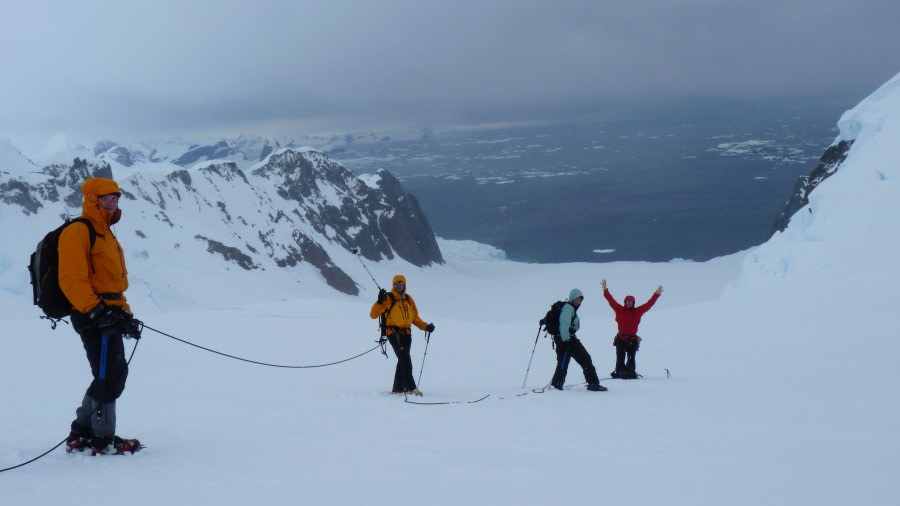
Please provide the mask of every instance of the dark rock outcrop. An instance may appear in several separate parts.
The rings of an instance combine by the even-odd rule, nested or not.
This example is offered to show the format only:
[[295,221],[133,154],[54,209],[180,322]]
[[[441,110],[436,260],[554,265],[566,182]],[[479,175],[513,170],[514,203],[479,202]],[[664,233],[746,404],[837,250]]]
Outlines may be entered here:
[[826,149],[817,166],[810,175],[800,177],[796,183],[791,197],[785,205],[775,222],[773,233],[785,230],[794,214],[809,203],[809,194],[823,181],[835,173],[846,158],[853,141],[849,140],[842,140]]
[[37,213],[48,201],[53,203],[62,201],[70,208],[80,208],[82,201],[81,185],[85,179],[92,177],[99,177],[112,178],[112,170],[107,162],[91,163],[79,158],[75,158],[70,166],[59,164],[47,166],[42,171],[45,175],[49,176],[47,180],[39,184],[30,184],[20,178],[0,179],[0,202],[21,207],[26,215]]
[[253,171],[253,175],[271,180],[276,184],[278,196],[297,204],[296,212],[319,233],[349,250],[358,249],[364,257],[371,260],[392,259],[395,252],[402,258],[418,266],[444,263],[432,230],[415,198],[404,191],[399,181],[386,171],[378,171],[378,190],[365,185],[347,169],[319,152],[303,152],[292,150],[284,150],[269,157],[267,164]]
[[242,268],[246,270],[258,269],[260,267],[254,263],[252,257],[238,248],[226,245],[218,241],[210,239],[198,234],[194,238],[207,242],[207,251],[211,253],[219,254],[227,261],[233,262]]
[[179,165],[188,166],[203,160],[214,160],[226,158],[235,154],[235,150],[230,147],[226,141],[222,141],[210,146],[194,146],[181,156],[171,162]]
[[105,156],[113,160],[126,167],[130,167],[134,165],[134,161],[132,155],[130,151],[124,147],[120,146],[116,146],[106,152]]
[[432,229],[415,197],[404,191],[399,181],[386,171],[378,171],[379,179],[379,186],[384,193],[388,203],[396,212],[382,214],[379,221],[379,225],[388,241],[400,257],[415,265],[420,266],[428,265],[432,263],[443,263],[443,259]]

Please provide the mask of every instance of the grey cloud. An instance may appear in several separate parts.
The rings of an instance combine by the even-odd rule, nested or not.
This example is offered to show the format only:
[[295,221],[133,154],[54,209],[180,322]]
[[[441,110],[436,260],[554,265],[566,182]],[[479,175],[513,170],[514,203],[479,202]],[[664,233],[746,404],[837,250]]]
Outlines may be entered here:
[[369,128],[383,122],[501,121],[526,115],[568,114],[612,101],[687,96],[751,98],[845,95],[862,97],[900,70],[900,31],[895,28],[900,2],[871,0],[851,4],[810,0],[769,1],[647,0],[641,2],[504,0],[447,2],[412,0],[319,2],[263,1],[252,2],[199,0],[188,2],[138,0],[133,2],[90,1],[85,3],[53,1],[4,5],[0,13],[10,26],[0,34],[1,45],[18,48],[0,55],[5,77],[0,83],[0,136],[14,137],[25,131],[44,136],[57,132],[134,132],[197,131],[295,121],[320,122],[350,130],[365,122]]

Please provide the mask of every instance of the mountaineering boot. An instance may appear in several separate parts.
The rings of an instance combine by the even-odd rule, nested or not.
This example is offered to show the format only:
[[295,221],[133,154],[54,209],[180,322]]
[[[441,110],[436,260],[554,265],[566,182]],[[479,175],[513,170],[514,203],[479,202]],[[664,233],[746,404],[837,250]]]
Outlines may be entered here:
[[417,396],[421,396],[424,394],[417,388],[414,389],[409,391],[408,390],[407,394]]
[[80,434],[72,431],[66,439],[66,453],[72,453],[76,451],[82,451],[86,449],[90,446],[90,442],[91,436],[88,434]]
[[590,391],[606,391],[609,390],[605,387],[599,384],[588,384],[586,388]]
[[143,447],[137,439],[124,439],[118,436],[107,436],[105,437],[94,437],[92,440],[92,456],[99,455],[122,455],[128,452],[132,454],[138,451]]
[[620,378],[622,377],[622,373],[618,368],[610,373],[610,377],[614,379]]

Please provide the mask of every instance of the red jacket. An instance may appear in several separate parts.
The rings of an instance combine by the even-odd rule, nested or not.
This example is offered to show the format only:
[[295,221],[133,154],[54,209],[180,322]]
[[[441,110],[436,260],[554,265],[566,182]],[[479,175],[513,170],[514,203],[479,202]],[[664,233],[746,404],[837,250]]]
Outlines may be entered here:
[[[615,313],[618,326],[618,332],[622,334],[632,335],[636,335],[638,331],[638,327],[642,317],[655,303],[659,299],[659,294],[654,293],[648,301],[642,305],[628,309],[615,300],[608,290],[604,290],[604,296]],[[630,299],[634,302],[634,297],[630,295],[625,297],[625,301]]]

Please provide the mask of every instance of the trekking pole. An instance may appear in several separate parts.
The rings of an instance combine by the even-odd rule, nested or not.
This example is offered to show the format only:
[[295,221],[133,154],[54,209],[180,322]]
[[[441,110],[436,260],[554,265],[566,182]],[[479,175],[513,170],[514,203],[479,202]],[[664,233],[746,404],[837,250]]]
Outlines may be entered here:
[[358,248],[354,248],[350,251],[355,255],[356,255],[360,262],[375,284],[380,291],[382,289],[374,277],[365,264],[362,260],[360,253]]
[[522,388],[524,388],[527,381],[527,377],[529,373],[536,347],[537,342],[539,338],[541,330],[544,324],[543,319],[539,323],[539,328],[536,337],[532,353],[528,365],[526,372],[525,378],[523,382]]
[[98,422],[101,422],[106,415],[103,411],[103,406],[105,405],[106,391],[105,383],[106,377],[106,372],[108,349],[108,334],[103,333],[101,337],[101,347],[99,373],[99,377],[100,395],[97,399],[98,407],[97,405],[96,414]]
[[[384,335],[386,321],[385,320],[385,316],[383,313],[379,319],[379,328],[381,335],[377,342],[380,345],[382,354],[388,359],[388,356],[386,352],[386,343],[387,341],[385,333]],[[380,286],[363,261],[360,255],[358,247],[350,250],[358,259],[375,284],[379,291],[382,290]]]
[[426,346],[424,351],[422,363],[420,366],[420,372],[417,383],[417,387],[421,387],[421,376],[423,371],[425,359],[427,355],[428,344],[430,343],[430,332],[426,332],[425,337],[426,342]]

